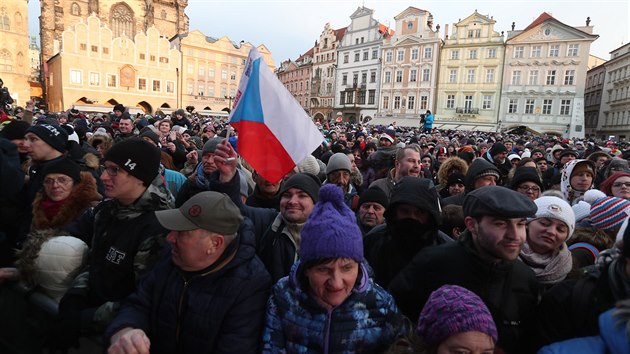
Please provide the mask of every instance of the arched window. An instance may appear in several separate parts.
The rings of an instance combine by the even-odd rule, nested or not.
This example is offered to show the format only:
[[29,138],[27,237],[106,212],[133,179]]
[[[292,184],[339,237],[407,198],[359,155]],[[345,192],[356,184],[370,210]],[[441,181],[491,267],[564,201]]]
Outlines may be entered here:
[[3,30],[1,29],[8,31],[10,30],[10,23],[9,16],[8,16],[6,8],[1,8],[0,11],[0,30]]
[[161,10],[161,18],[162,20],[166,20],[167,16],[167,14],[165,10]]
[[115,37],[120,37],[123,33],[130,38],[133,38],[135,34],[135,23],[134,16],[133,12],[129,6],[124,3],[118,3],[113,6],[111,12],[111,28]]
[[23,18],[20,12],[16,12],[14,16],[14,23],[17,29],[22,28],[23,20]]
[[12,71],[12,59],[11,55],[9,51],[5,49],[1,49],[0,52],[0,71]]
[[17,58],[16,60],[17,64],[19,67],[23,67],[24,65],[24,56],[22,52],[20,52],[17,54]]
[[81,10],[79,5],[75,2],[73,2],[71,6],[71,14],[75,16],[80,16],[81,14]]

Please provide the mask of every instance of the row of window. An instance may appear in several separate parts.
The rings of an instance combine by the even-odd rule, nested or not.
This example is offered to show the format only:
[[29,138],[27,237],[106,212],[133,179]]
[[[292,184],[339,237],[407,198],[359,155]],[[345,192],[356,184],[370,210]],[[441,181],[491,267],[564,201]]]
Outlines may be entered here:
[[617,111],[619,112],[605,113],[604,122],[604,126],[610,126],[615,125],[617,126],[622,125],[626,126],[630,125],[630,111]]
[[[315,58],[315,62],[332,61],[336,60],[335,59],[335,53],[336,52],[332,51],[325,54],[316,55]],[[334,49],[334,44],[333,47]]]
[[[354,62],[359,62],[362,57],[363,62],[371,59],[378,59],[378,53],[379,49],[377,48],[373,48],[370,50],[371,49],[366,49],[362,51],[354,51]],[[350,54],[349,52],[345,52],[344,54],[343,52],[343,63],[348,63],[349,61]],[[371,52],[371,57],[370,55]]]
[[[358,104],[366,104],[366,93],[365,89],[360,91],[341,91],[340,102],[344,102],[347,104],[354,104],[355,102]],[[375,104],[375,98],[376,90],[367,90],[367,104]]]
[[[193,82],[187,82],[187,95],[194,95],[211,97],[215,97],[215,92],[213,84],[207,86],[207,91],[205,83],[198,83],[196,92],[195,90],[195,86]],[[220,89],[220,95],[217,97],[223,97],[227,96],[227,87],[223,86]],[[234,87],[229,90],[229,95],[233,97],[235,96],[236,90]]]
[[[392,102],[391,109],[398,110],[402,108],[405,108],[409,110],[413,110],[416,109],[416,97],[412,95],[405,97],[395,95]],[[424,95],[420,96],[419,109],[422,110],[427,109],[428,105],[428,96]],[[390,96],[386,95],[383,96],[382,107],[383,110],[390,110]]]
[[[404,48],[400,48],[396,50],[396,62],[401,62],[405,61],[405,58],[407,50]],[[425,47],[423,51],[423,59],[431,59],[433,55],[433,47]],[[410,53],[410,60],[418,60],[419,56],[419,48],[411,48]],[[385,63],[389,63],[393,62],[393,58],[394,52],[392,51],[385,51]]]
[[[546,85],[556,85],[556,83],[560,83],[560,81],[557,82],[558,70],[552,69],[554,70],[547,70],[544,83]],[[575,85],[575,70],[564,70],[564,76],[563,85]],[[530,70],[527,83],[530,85],[539,85],[539,70]],[[522,74],[521,70],[512,70],[511,83],[513,85],[522,85],[522,79],[521,81]]]
[[[566,50],[565,57],[575,57],[579,56],[579,44],[568,44]],[[547,57],[559,57],[560,53],[561,45],[559,44],[550,44],[547,49]],[[542,54],[542,45],[535,45],[531,46],[529,56],[531,58],[540,58]],[[514,49],[513,58],[525,58],[525,46],[515,46]]]
[[[202,78],[206,78],[206,68],[203,66],[199,66],[197,73],[198,77]],[[195,75],[194,64],[189,63],[187,67],[187,71],[189,75]],[[208,78],[215,78],[215,68],[212,67],[207,69]],[[221,73],[221,80],[228,80],[228,70],[222,68]],[[236,71],[231,71],[229,74],[229,80],[236,80],[237,76]]]
[[[480,49],[476,48],[474,49],[468,49],[467,52],[468,56],[466,57],[469,59],[478,59],[479,52],[484,51],[486,55],[485,58],[492,59],[497,58],[497,48],[484,48]],[[460,60],[460,49],[451,49],[449,58],[452,60]]]
[[[11,22],[9,17],[8,12],[6,7],[2,7],[1,9],[0,7],[0,30],[10,31],[11,29]],[[20,12],[15,12],[14,17],[14,21],[17,29],[18,29],[22,28],[23,18]]]
[[[430,69],[426,68],[422,70],[421,77],[421,81],[425,82],[430,81],[431,71]],[[408,79],[409,82],[416,82],[418,79],[418,69],[410,69]],[[384,71],[383,83],[391,83],[392,79],[392,72],[388,71]],[[399,83],[403,81],[403,70],[397,70],[395,73],[395,83]]]
[[[137,78],[136,85],[137,90],[142,91],[147,91],[148,83],[151,82],[151,92],[162,92],[162,80],[158,79],[151,79],[150,81],[146,78]],[[83,85],[83,74],[82,70],[70,69],[70,83],[76,85]],[[90,71],[88,77],[88,86],[101,87],[101,73]],[[105,87],[110,88],[117,88],[119,84],[118,74],[109,74],[105,74]],[[175,81],[165,81],[166,85],[164,93],[174,93],[175,87]]]
[[[572,99],[561,99],[560,102],[559,108],[557,112],[553,112],[554,106],[554,99],[543,99],[541,108],[536,108],[536,99],[530,99],[525,99],[523,114],[537,114],[548,115],[557,114],[561,115],[570,116],[571,112]],[[507,113],[515,114],[519,113],[519,102],[522,100],[515,98],[513,98],[508,101]]]
[[[482,104],[481,108],[485,110],[489,110],[493,108],[494,95],[488,94],[482,95]],[[473,95],[464,95],[464,111],[468,112],[477,107],[473,107]],[[456,95],[454,94],[448,94],[446,101],[446,109],[455,109]]]
[[[285,87],[291,92],[298,91],[298,83],[292,83],[288,84],[285,84]],[[299,82],[299,91],[303,91],[306,87],[306,90],[309,90],[309,81],[305,81],[303,82]]]
[[[374,70],[370,71],[370,78],[369,82],[371,83],[375,83],[376,81],[376,72],[377,71]],[[358,85],[359,81],[359,73],[353,73],[353,77],[352,82],[353,85]],[[367,82],[367,77],[368,73],[366,72],[362,72],[361,75],[361,84],[366,84]],[[348,85],[348,73],[343,73],[342,76],[342,85]]]

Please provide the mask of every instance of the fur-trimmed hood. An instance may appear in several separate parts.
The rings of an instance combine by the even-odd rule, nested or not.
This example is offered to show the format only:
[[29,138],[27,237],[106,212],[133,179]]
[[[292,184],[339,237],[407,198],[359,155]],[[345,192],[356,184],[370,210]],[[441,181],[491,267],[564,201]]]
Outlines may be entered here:
[[47,218],[41,204],[45,197],[43,189],[37,193],[32,205],[33,215],[31,230],[48,229],[46,228],[59,229],[63,229],[64,226],[81,216],[85,210],[91,207],[95,203],[101,201],[102,197],[98,192],[95,178],[88,172],[80,172],[81,179],[79,183],[75,185],[68,199],[62,207],[57,215],[51,220]]
[[446,186],[448,179],[449,171],[458,170],[462,175],[466,175],[468,169],[468,165],[464,159],[457,157],[453,156],[448,158],[441,164],[439,169],[437,173],[437,181],[440,189]]

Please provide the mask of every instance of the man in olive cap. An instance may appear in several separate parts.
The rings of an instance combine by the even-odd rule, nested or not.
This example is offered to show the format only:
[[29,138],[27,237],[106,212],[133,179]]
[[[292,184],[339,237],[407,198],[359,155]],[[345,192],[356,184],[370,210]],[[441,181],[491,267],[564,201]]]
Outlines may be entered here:
[[166,239],[172,248],[156,265],[109,326],[104,337],[111,344],[107,353],[130,353],[132,347],[135,353],[157,352],[162,353],[224,352],[235,353],[256,353],[264,324],[266,303],[271,285],[271,278],[256,254],[256,242],[251,222],[243,218],[238,208],[227,195],[210,191],[197,193],[178,209],[157,211],[155,215],[160,224],[170,231]]
[[515,191],[499,186],[487,186],[475,190],[467,194],[463,202],[464,221],[467,229],[456,242],[423,249],[413,260],[390,284],[390,290],[403,313],[410,318],[416,318],[432,291],[446,284],[458,285],[473,291],[488,305],[499,332],[498,347],[509,353],[529,352],[526,333],[529,329],[528,317],[536,307],[538,296],[538,284],[532,270],[517,259],[526,238],[526,228],[527,218],[535,215],[537,207],[530,199]]

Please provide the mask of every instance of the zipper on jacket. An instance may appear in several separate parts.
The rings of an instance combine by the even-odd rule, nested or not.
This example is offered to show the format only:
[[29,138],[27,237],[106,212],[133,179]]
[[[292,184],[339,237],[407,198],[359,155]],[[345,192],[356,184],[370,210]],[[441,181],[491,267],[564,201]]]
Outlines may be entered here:
[[178,304],[177,311],[176,335],[176,348],[179,348],[179,337],[181,329],[181,320],[182,308],[184,297],[186,293],[190,280],[188,280],[184,279],[184,284]]
[[327,318],[325,330],[324,343],[324,354],[330,353],[329,352],[330,330],[332,318],[332,313],[333,309],[331,309],[327,311]]

